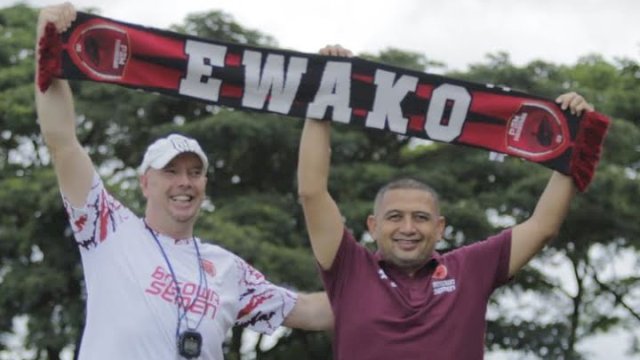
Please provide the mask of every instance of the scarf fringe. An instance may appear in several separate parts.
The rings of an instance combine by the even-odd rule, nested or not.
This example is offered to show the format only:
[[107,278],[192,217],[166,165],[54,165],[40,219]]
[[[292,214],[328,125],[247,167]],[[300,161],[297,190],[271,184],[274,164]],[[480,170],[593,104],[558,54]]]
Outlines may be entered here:
[[593,179],[595,171],[601,156],[604,141],[610,121],[606,116],[596,112],[587,112],[582,119],[580,126],[574,145],[573,153],[570,162],[570,172],[577,187],[580,192],[584,192]]
[[39,88],[41,92],[45,92],[48,89],[52,82],[54,77],[58,77],[62,75],[62,63],[61,58],[63,46],[62,41],[54,24],[50,22],[46,24],[43,35],[39,41],[38,52],[39,52],[37,82]]

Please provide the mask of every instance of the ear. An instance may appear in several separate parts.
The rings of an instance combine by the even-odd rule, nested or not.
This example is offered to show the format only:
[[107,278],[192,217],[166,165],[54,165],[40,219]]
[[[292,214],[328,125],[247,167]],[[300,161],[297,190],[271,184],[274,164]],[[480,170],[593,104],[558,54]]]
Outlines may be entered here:
[[149,180],[146,173],[139,176],[139,181],[141,190],[144,197],[146,198],[148,197],[147,193],[148,189],[148,184]]
[[446,226],[446,218],[443,216],[439,216],[437,222],[438,240],[436,241],[439,241],[443,239],[444,233]]
[[367,219],[367,226],[369,234],[374,234],[376,228],[377,222],[377,221],[374,215],[369,215]]

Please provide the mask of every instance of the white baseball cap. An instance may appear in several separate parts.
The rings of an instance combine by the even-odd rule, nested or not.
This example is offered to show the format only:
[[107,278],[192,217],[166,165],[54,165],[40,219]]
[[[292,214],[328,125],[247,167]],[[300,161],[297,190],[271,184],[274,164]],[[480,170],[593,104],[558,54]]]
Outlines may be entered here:
[[158,139],[148,147],[144,155],[143,160],[138,170],[140,174],[144,174],[149,168],[160,169],[164,168],[173,158],[182,153],[190,152],[196,154],[202,162],[205,173],[208,166],[208,159],[198,142],[194,139],[177,134],[171,134],[166,137]]

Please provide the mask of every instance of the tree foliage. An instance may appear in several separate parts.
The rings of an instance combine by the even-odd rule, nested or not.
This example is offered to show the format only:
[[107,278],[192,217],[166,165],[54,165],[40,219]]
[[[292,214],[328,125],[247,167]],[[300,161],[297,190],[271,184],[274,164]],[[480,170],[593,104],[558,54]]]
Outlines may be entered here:
[[[503,85],[552,98],[570,89],[582,93],[614,120],[595,181],[587,192],[578,196],[559,237],[513,280],[512,284],[495,294],[490,306],[486,349],[517,350],[540,358],[577,359],[584,357],[579,346],[595,335],[617,330],[628,331],[629,348],[638,352],[640,317],[639,239],[640,149],[640,68],[637,62],[623,58],[611,63],[593,54],[572,65],[558,65],[536,60],[521,67],[511,63],[508,54],[497,53],[466,71],[447,74],[461,79]],[[147,143],[158,136],[175,130],[199,139],[212,162],[207,191],[209,196],[196,229],[198,236],[221,245],[239,254],[265,273],[273,281],[305,292],[322,289],[311,252],[296,192],[295,170],[301,120],[234,110],[89,82],[72,84],[75,95],[79,137],[117,197],[140,213],[144,206],[134,173]],[[63,348],[76,345],[85,319],[82,270],[61,203],[50,161],[38,130],[33,101],[33,57],[36,11],[22,4],[0,10],[0,138],[0,353],[7,344],[3,336],[13,333],[12,321],[27,315],[28,333],[26,343],[38,359],[58,359]],[[356,237],[366,239],[365,221],[377,189],[388,180],[402,175],[413,176],[430,184],[440,192],[448,225],[443,250],[468,244],[500,230],[503,225],[495,220],[520,221],[528,217],[549,175],[548,169],[510,157],[502,162],[491,161],[485,151],[437,143],[423,143],[385,133],[335,125],[334,130],[330,188]],[[268,47],[277,46],[274,39],[255,30],[247,29],[222,12],[193,14],[173,30],[221,40]],[[331,359],[330,334],[289,330],[272,348],[264,348],[260,340],[250,352],[258,359]],[[420,54],[390,48],[367,58],[418,70],[431,70],[442,65]],[[243,329],[235,329],[224,347],[227,359],[240,359]],[[621,271],[616,260],[624,258],[630,270]]]

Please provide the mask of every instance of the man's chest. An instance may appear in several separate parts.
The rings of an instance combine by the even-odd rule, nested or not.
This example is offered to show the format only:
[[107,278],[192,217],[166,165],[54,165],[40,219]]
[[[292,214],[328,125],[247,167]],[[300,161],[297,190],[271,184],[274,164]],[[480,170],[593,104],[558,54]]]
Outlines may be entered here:
[[385,327],[401,329],[408,325],[425,327],[436,326],[438,322],[454,313],[455,306],[460,303],[460,297],[464,295],[458,269],[454,266],[441,263],[436,265],[433,269],[414,278],[399,276],[392,271],[386,270],[382,267],[373,267],[367,272],[355,271],[348,280],[344,292],[340,297],[337,318],[347,326],[359,326],[366,327],[375,324]]

